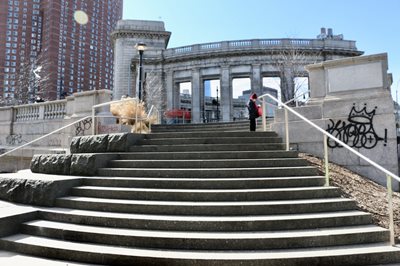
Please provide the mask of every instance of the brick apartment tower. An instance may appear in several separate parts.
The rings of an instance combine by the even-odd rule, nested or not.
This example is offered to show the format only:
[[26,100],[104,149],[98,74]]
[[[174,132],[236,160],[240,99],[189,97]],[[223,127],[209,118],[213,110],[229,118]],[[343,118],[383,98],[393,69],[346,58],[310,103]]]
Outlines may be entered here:
[[[18,0],[0,0],[0,104],[14,104],[31,102],[38,96],[46,100],[53,100],[60,99],[75,92],[103,89],[113,90],[113,50],[110,34],[114,29],[118,20],[122,19],[123,0]],[[88,15],[89,21],[86,25],[78,24],[74,19],[74,12],[81,9]]]

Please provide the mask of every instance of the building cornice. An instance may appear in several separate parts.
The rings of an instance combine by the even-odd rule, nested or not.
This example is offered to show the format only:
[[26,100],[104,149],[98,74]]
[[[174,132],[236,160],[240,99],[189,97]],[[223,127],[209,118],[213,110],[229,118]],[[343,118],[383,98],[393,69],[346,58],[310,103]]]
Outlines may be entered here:
[[129,38],[142,39],[163,39],[166,41],[166,45],[167,47],[171,34],[171,32],[163,31],[155,31],[137,30],[133,30],[119,29],[121,30],[116,30],[111,33],[111,37],[113,42],[114,42],[118,39],[125,39]]

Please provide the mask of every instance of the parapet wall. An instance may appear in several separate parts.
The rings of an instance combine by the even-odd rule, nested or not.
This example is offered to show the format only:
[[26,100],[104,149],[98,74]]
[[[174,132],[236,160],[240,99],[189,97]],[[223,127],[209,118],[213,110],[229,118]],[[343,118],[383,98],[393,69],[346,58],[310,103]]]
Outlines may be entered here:
[[[7,151],[36,139],[92,114],[92,106],[100,103],[109,102],[111,99],[111,91],[107,90],[99,90],[76,93],[62,100],[0,108],[0,154]],[[86,120],[75,124],[36,143],[5,158],[0,158],[0,172],[12,172],[19,169],[29,168],[29,164],[33,154],[40,153],[64,153],[68,148],[72,138],[76,136],[92,135],[92,122],[90,117]],[[98,112],[104,111],[99,108]]]
[[[388,170],[398,175],[398,163],[396,126],[394,112],[394,104],[390,92],[390,83],[387,72],[388,67],[386,54],[373,55],[328,61],[321,63],[307,66],[310,78],[311,97],[307,106],[295,108],[295,110],[351,147]],[[293,115],[289,115],[289,123],[290,140],[292,147],[323,158],[323,136],[314,129]],[[334,142],[329,140],[329,161],[342,165],[382,185],[386,185],[386,176],[382,172]],[[278,109],[272,129],[277,131],[280,135],[284,135],[284,111]]]

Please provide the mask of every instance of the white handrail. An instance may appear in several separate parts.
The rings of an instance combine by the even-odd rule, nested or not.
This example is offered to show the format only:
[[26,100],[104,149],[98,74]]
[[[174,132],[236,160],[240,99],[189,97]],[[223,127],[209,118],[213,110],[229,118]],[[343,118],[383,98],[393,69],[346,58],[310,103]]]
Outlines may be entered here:
[[328,137],[338,143],[351,152],[369,163],[376,168],[380,170],[386,174],[387,180],[387,190],[388,210],[389,220],[390,244],[394,247],[395,243],[394,222],[392,192],[393,194],[392,185],[392,178],[400,182],[400,177],[394,174],[352,148],[326,131],[315,124],[274,97],[269,94],[265,94],[258,97],[263,99],[263,103],[265,103],[264,97],[268,97],[270,98],[285,108],[285,125],[286,145],[286,149],[290,148],[289,147],[289,132],[287,111],[289,111],[293,114],[301,119],[316,129],[323,134],[324,138],[324,145],[325,175],[326,181],[325,185],[328,186],[329,184],[329,176],[328,147],[327,143],[328,141]]
[[95,105],[92,106],[92,121],[93,125],[92,130],[92,135],[95,135],[96,133],[96,123],[95,119],[96,115],[95,115],[97,107],[109,106],[114,103],[124,102],[127,101],[131,101],[136,100],[137,105],[138,103],[137,98],[123,98],[125,99],[111,101]]
[[89,118],[91,118],[91,116],[87,116],[83,118],[82,118],[56,130],[49,133],[34,140],[26,143],[11,150],[2,154],[0,154],[0,158],[6,156],[6,155],[18,150],[22,148],[30,145],[47,137],[65,129],[73,125]]
[[285,104],[269,94],[265,94],[261,96],[259,96],[259,98],[268,97],[270,98],[279,104],[280,104],[286,109],[290,112],[306,122],[307,123],[316,129],[321,133],[332,139],[338,143],[351,152],[355,154],[372,165],[393,178],[400,182],[400,177],[394,174],[381,166],[367,157],[366,157],[346,144],[315,124],[308,119],[303,116],[289,107]]
[[288,104],[294,101],[296,101],[296,105],[297,107],[297,102],[296,100],[302,96],[306,95],[306,94],[310,93],[310,90],[309,90],[305,92],[299,95],[298,95],[290,100],[286,101],[285,104]]

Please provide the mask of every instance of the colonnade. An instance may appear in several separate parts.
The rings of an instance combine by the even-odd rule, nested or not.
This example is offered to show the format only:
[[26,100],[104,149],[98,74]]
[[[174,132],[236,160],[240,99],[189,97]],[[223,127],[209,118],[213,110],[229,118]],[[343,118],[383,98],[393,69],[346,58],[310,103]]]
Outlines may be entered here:
[[[233,120],[233,90],[232,81],[236,78],[250,78],[251,90],[258,94],[262,94],[263,81],[263,77],[278,77],[275,72],[265,73],[262,72],[261,64],[254,64],[250,66],[242,67],[242,71],[238,73],[234,72],[235,67],[226,66],[222,66],[218,68],[213,67],[211,71],[207,71],[207,68],[201,68],[197,67],[193,68],[189,71],[182,71],[187,75],[181,76],[178,70],[170,70],[166,71],[166,79],[167,103],[167,110],[180,108],[180,83],[187,82],[191,82],[192,122],[194,123],[198,123],[202,121],[202,113],[204,110],[205,93],[204,82],[206,80],[220,80],[220,103],[221,121],[227,122]],[[243,72],[243,69],[247,69],[247,72]]]

